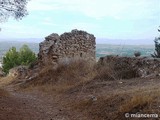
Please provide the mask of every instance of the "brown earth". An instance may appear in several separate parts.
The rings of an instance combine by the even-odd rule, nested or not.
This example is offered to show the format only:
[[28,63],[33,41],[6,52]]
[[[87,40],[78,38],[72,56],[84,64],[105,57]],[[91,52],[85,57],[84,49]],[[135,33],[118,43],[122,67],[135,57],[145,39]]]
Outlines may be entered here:
[[[0,91],[0,120],[125,120],[124,113],[138,113],[136,112],[144,113],[155,113],[160,115],[160,87],[159,89],[160,83],[160,78],[158,77],[156,78],[137,78],[126,80],[115,80],[111,81],[99,80],[91,80],[65,90],[66,91],[55,91],[51,85],[46,85],[31,87],[24,89],[20,87],[22,80],[14,82],[11,78],[7,81],[8,78],[5,78],[8,84],[4,84],[4,77],[0,81],[1,88]],[[147,118],[147,120],[157,120],[160,118]],[[128,118],[128,120],[135,120],[137,118]]]

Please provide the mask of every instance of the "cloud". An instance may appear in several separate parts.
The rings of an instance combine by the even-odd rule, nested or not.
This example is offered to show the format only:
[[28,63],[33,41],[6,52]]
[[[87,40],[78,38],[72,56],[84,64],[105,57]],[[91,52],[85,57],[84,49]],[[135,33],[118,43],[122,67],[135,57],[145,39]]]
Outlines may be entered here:
[[120,38],[136,38],[134,37],[141,38],[149,37],[151,38],[155,36],[157,26],[160,25],[160,21],[158,21],[160,18],[160,0],[102,0],[31,0],[28,5],[29,15],[23,18],[23,20],[18,22],[16,21],[10,21],[10,20],[6,23],[0,26],[2,30],[0,34],[1,39],[3,36],[8,37],[44,37],[52,32],[55,32],[60,34],[65,31],[69,31],[74,28],[85,30],[89,32],[94,34],[99,37]]
[[49,0],[44,1],[40,0],[33,0],[29,2],[27,6],[27,7],[29,11],[47,11],[60,9],[58,8],[60,7],[55,4],[56,3],[52,4],[53,2]]
[[81,13],[89,17],[95,18],[98,19],[106,17],[112,17],[116,19],[129,19],[133,20],[138,19],[149,19],[157,16],[160,11],[158,10],[160,6],[160,1],[158,0],[151,0],[153,1],[147,0],[104,0],[53,0],[33,0],[35,1],[30,1],[28,8],[32,11],[38,10],[45,11],[58,10],[62,10],[70,12],[74,12]]
[[70,24],[69,27],[71,29],[77,29],[77,28],[82,30],[86,30],[85,31],[87,30],[89,32],[90,32],[96,29],[99,29],[100,27],[92,23],[82,22],[76,22],[78,23]]
[[23,25],[22,24],[17,22],[18,23],[13,24],[9,23],[11,24],[8,23],[4,24],[1,25],[2,31],[0,33],[0,38],[11,38],[9,37],[13,38],[11,37],[16,38],[22,38],[35,37],[40,36],[38,35],[45,36],[45,33],[47,33],[43,30],[42,30],[35,26],[31,26]]

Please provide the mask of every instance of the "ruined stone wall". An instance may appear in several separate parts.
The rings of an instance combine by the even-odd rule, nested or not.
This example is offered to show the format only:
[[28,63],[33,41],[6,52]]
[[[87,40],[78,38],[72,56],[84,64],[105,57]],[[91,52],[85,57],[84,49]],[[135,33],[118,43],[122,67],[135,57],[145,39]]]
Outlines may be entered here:
[[117,68],[118,66],[122,68],[122,70],[127,68],[125,68],[126,65],[129,66],[128,68],[133,69],[135,69],[136,70],[139,77],[151,77],[160,76],[160,59],[156,58],[158,59],[143,57],[128,57],[112,56],[108,56],[104,57],[101,57],[98,62],[98,64],[100,64],[104,66],[106,64],[115,65]]
[[38,58],[41,64],[44,65],[56,64],[58,61],[70,58],[82,58],[94,60],[96,59],[95,56],[95,48],[96,42],[95,44],[95,39],[94,35],[88,33],[84,31],[74,30],[70,31],[72,32],[65,33],[59,36],[58,34],[54,33],[46,37],[44,41],[40,43],[40,48],[38,56]]

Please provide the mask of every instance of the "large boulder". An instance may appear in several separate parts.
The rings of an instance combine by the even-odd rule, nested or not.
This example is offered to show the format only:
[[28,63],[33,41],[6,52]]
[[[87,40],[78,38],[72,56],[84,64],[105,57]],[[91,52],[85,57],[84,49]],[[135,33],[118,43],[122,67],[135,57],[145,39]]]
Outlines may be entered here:
[[73,30],[70,32],[68,32],[61,35],[54,33],[46,37],[44,41],[40,43],[39,48],[38,60],[40,65],[56,65],[59,61],[63,60],[61,61],[67,60],[71,58],[82,58],[86,59],[93,60],[95,61],[96,57],[95,56],[95,48],[96,42],[95,44],[95,39],[94,35],[88,33],[84,31],[78,30]]

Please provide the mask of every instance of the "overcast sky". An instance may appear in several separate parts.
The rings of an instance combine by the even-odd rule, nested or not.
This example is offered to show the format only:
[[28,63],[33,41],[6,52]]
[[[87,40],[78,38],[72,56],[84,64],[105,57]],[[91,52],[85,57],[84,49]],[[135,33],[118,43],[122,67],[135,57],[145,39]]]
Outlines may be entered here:
[[73,29],[79,29],[87,31],[93,34],[98,38],[121,39],[149,39],[153,40],[158,34],[157,29],[160,24],[160,0],[30,0],[27,7],[30,14],[21,20],[22,21],[18,21],[11,19],[7,21],[9,22],[4,23],[0,23],[2,30],[0,33],[0,39],[5,38],[43,38],[48,35],[52,33],[59,33],[59,34],[70,31]]

